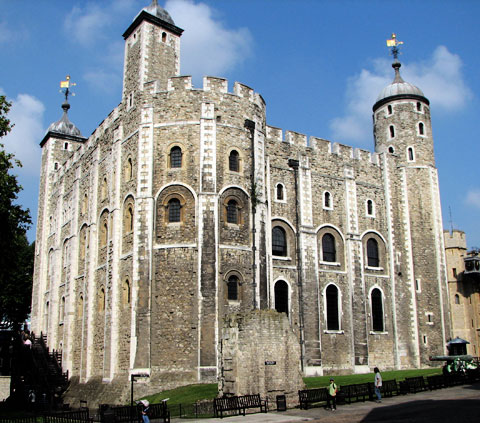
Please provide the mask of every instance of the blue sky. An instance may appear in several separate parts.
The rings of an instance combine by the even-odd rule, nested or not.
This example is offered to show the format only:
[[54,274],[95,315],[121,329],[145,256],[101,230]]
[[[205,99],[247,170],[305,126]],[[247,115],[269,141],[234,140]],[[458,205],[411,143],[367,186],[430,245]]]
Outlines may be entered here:
[[[465,230],[469,247],[480,246],[480,150],[477,133],[480,89],[480,56],[477,52],[479,1],[451,1],[428,0],[416,1],[229,0],[220,1],[160,0],[159,4],[169,11],[177,25],[185,30],[182,39],[181,73],[193,76],[194,85],[201,88],[203,75],[227,77],[231,88],[234,81],[242,82],[261,94],[267,104],[267,124],[374,151],[370,109],[382,88],[393,80],[390,55],[384,41],[394,32],[403,43],[401,57],[403,78],[421,88],[431,103],[432,120],[437,166],[439,170],[444,227]],[[11,134],[1,141],[25,164],[17,172],[24,189],[18,201],[30,209],[36,222],[41,140],[49,124],[61,118],[59,83],[68,73],[77,85],[68,116],[87,137],[120,101],[123,65],[123,33],[135,16],[151,0],[64,1],[0,0],[0,45],[2,60],[0,68],[0,92],[14,102],[10,117],[16,125]],[[35,238],[34,226],[29,232],[30,241]]]

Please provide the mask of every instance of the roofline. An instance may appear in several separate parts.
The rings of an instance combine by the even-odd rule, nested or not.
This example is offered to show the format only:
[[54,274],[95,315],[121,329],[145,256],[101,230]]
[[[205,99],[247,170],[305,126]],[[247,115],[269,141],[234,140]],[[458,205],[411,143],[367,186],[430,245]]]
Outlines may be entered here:
[[399,94],[390,96],[376,102],[372,109],[375,113],[377,109],[387,103],[396,100],[409,99],[418,100],[422,101],[428,105],[430,105],[429,101],[426,97],[414,94]]
[[122,38],[127,39],[133,32],[144,20],[158,26],[164,27],[166,29],[172,32],[176,35],[181,36],[184,30],[161,19],[149,13],[144,10],[143,9],[124,33]]
[[40,143],[40,147],[43,147],[46,142],[49,138],[54,138],[73,141],[78,142],[84,143],[87,139],[86,137],[80,136],[70,135],[54,131],[48,131]]

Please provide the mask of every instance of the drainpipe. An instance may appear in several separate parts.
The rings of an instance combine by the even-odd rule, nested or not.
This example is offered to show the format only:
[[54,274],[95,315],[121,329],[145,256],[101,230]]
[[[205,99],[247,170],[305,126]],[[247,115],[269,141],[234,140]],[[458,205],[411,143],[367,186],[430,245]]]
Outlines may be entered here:
[[297,283],[298,291],[299,313],[300,347],[301,345],[301,369],[303,374],[304,368],[305,349],[304,334],[304,319],[303,296],[303,282],[302,265],[300,245],[300,234],[299,211],[298,186],[298,178],[299,160],[289,159],[288,162],[288,166],[294,170],[295,194],[296,234],[296,247],[297,269]]
[[256,294],[256,289],[257,285],[256,280],[256,270],[257,266],[256,261],[256,226],[255,222],[256,214],[256,207],[257,201],[256,194],[255,171],[255,147],[254,138],[255,124],[252,120],[246,119],[244,125],[245,128],[249,131],[251,143],[251,195],[252,217],[252,285],[253,297],[252,306],[253,310],[257,309]]

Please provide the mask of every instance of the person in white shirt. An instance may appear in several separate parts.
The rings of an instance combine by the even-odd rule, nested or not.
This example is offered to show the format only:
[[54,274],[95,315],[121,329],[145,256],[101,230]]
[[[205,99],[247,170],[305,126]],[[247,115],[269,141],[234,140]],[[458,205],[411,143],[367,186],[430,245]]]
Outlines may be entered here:
[[375,376],[374,380],[375,390],[375,394],[377,395],[377,399],[376,402],[379,403],[381,402],[381,394],[380,390],[382,385],[382,378],[379,370],[376,366],[374,369]]

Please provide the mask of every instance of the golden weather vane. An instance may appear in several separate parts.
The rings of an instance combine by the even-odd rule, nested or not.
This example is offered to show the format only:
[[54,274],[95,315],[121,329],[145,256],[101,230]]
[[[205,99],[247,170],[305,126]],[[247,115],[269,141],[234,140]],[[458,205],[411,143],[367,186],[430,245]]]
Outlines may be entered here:
[[76,86],[76,83],[70,81],[70,75],[67,75],[65,81],[61,81],[60,84],[60,88],[61,88],[60,92],[62,92],[65,96],[65,102],[68,102],[68,96],[71,94],[73,96],[76,94],[70,91],[70,87]]
[[403,44],[403,41],[398,41],[395,33],[392,33],[391,39],[388,39],[386,42],[388,47],[391,47],[392,49],[391,51],[393,56],[396,61],[398,58],[399,51],[398,46]]

